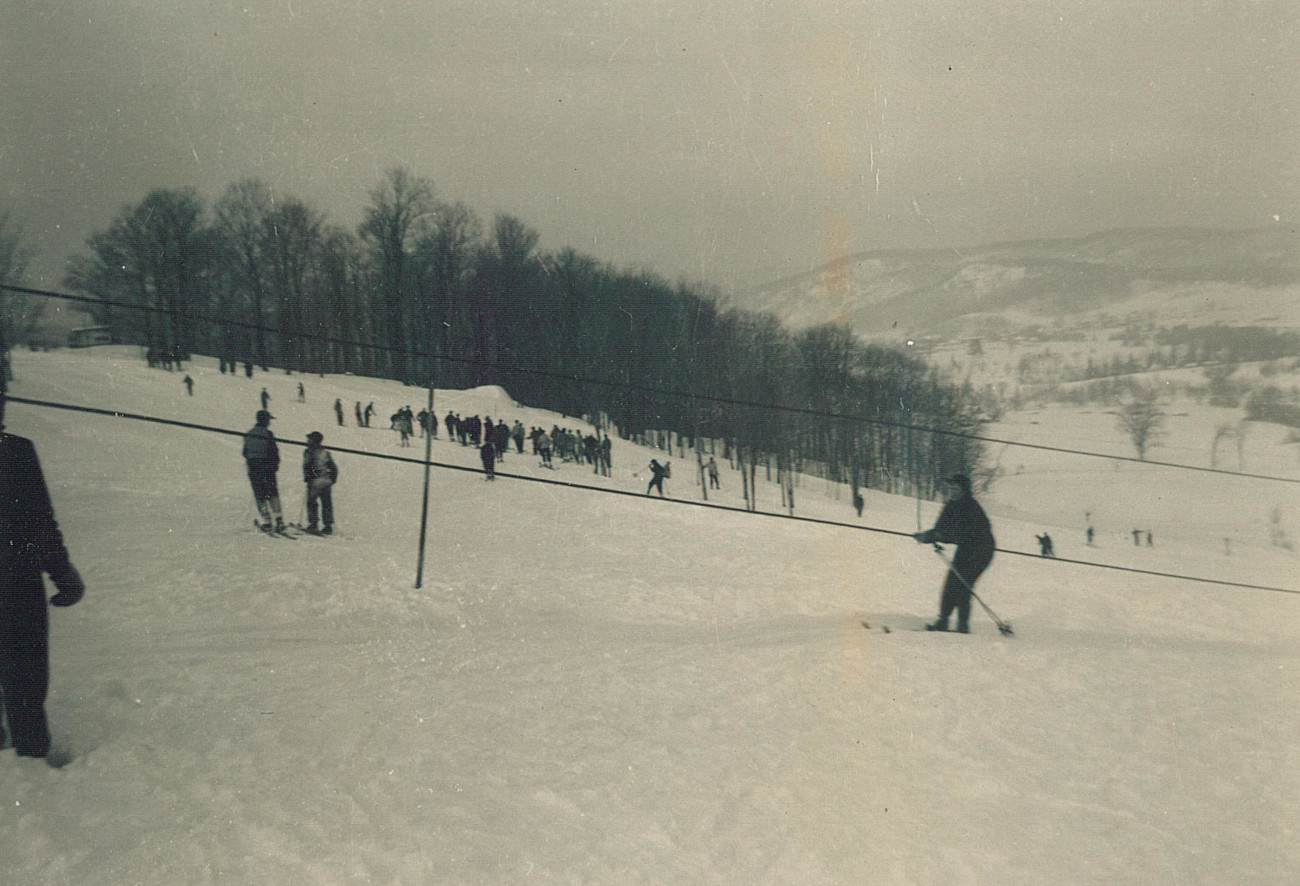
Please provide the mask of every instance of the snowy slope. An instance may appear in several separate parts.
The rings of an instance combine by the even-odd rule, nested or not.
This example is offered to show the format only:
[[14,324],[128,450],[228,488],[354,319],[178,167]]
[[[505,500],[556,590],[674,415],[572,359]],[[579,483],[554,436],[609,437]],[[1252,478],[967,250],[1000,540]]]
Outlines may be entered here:
[[[0,882],[39,884],[496,884],[500,883],[709,884],[1287,884],[1300,868],[1300,596],[1191,583],[1001,554],[979,589],[1017,633],[1004,639],[978,610],[970,638],[912,631],[934,608],[943,567],[929,550],[897,536],[810,524],[445,470],[434,471],[426,585],[413,589],[422,475],[419,465],[340,454],[339,538],[286,541],[257,535],[236,437],[10,403],[7,428],[36,440],[69,546],[90,588],[82,605],[53,613],[54,675],[49,708],[64,769],[0,752]],[[1300,587],[1294,554],[1267,544],[1269,509],[1295,521],[1295,487],[1194,474],[1013,450],[1022,465],[987,499],[1003,548],[1032,551],[1034,533],[1050,528],[1063,556],[1287,587]],[[197,393],[186,398],[178,374],[146,369],[128,348],[15,355],[15,394],[246,430],[265,384],[284,440],[322,429],[327,445],[420,458],[387,430],[335,427],[331,402],[375,401],[379,415],[424,403],[421,391],[369,379],[306,377],[307,403],[293,403],[298,376],[224,377],[203,357],[190,367]],[[873,494],[860,521],[839,492],[808,479],[799,489],[799,514],[900,531],[915,530],[916,502]],[[1067,412],[1012,418],[999,432],[1128,454],[1109,421]],[[616,441],[612,479],[569,465],[546,473],[529,457],[508,456],[502,470],[641,493],[650,452]],[[578,422],[513,406],[503,391],[439,392],[436,407],[575,428]],[[1261,431],[1247,457],[1296,477],[1295,447]],[[281,486],[290,516],[302,506],[295,447],[285,442]],[[439,439],[434,460],[473,467],[476,453]],[[1156,547],[1136,549],[1122,534],[1136,521],[1155,530]],[[698,500],[677,457],[670,495]],[[1101,531],[1096,551],[1080,544],[1085,509]],[[722,503],[739,506],[739,479],[724,467]],[[763,484],[768,509],[779,511],[778,488]],[[1180,461],[1173,447],[1151,457]]]

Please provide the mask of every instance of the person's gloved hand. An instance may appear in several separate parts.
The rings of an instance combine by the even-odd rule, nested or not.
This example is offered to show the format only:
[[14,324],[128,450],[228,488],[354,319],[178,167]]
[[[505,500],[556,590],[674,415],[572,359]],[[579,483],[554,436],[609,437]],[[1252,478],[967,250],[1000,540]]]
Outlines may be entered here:
[[85,591],[85,585],[77,570],[69,563],[66,567],[62,568],[51,574],[51,578],[59,591],[50,600],[51,605],[62,607],[72,606],[83,598]]

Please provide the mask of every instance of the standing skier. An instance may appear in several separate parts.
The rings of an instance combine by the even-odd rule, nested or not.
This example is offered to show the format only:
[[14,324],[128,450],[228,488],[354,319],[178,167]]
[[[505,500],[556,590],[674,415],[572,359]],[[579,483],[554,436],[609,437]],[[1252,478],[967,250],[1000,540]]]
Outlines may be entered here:
[[334,409],[337,419],[338,426],[344,426],[344,413],[341,400],[336,398]]
[[193,392],[194,382],[191,376],[187,374],[183,380],[183,383],[186,387],[188,396],[192,396]]
[[495,479],[495,463],[497,456],[496,448],[492,440],[482,444],[479,450],[485,474],[485,479],[490,481]]
[[996,544],[987,515],[972,495],[970,478],[964,474],[954,474],[945,480],[949,485],[949,498],[932,529],[914,534],[916,541],[925,544],[941,543],[957,545],[957,550],[943,587],[938,620],[926,626],[928,630],[947,631],[950,614],[956,609],[958,617],[957,631],[968,634],[971,597],[975,583],[992,561]]
[[262,520],[258,525],[265,532],[282,532],[285,527],[282,515],[276,478],[279,462],[278,448],[274,437],[269,428],[269,423],[274,418],[267,410],[259,410],[256,415],[256,425],[244,435],[243,452],[257,508]]
[[[306,485],[306,507],[308,523],[307,531],[331,535],[334,518],[331,489],[338,477],[338,469],[329,452],[323,446],[323,433],[316,431],[309,433],[303,459],[303,478]],[[318,510],[322,522],[318,527]]]
[[[0,711],[7,719],[15,750],[19,756],[44,757],[49,753],[51,739],[44,707],[49,686],[49,614],[41,573],[47,573],[59,591],[47,602],[60,608],[76,604],[84,595],[84,585],[65,548],[33,444],[25,438],[0,433],[0,538],[3,542],[0,570]],[[4,744],[4,732],[0,728],[0,745]]]

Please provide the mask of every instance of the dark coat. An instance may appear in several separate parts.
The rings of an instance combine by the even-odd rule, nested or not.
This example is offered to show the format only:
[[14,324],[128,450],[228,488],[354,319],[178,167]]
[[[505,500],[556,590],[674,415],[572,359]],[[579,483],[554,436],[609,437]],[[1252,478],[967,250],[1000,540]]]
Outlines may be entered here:
[[0,563],[0,622],[8,616],[45,613],[47,604],[41,573],[48,573],[57,585],[62,585],[71,570],[71,563],[55,518],[53,508],[33,444],[28,439],[0,433]]
[[954,544],[958,546],[953,562],[958,566],[975,565],[986,566],[993,556],[996,544],[989,519],[979,503],[968,493],[947,502],[941,512],[933,528],[916,536],[921,543],[933,543]]
[[255,462],[262,466],[273,468],[278,468],[279,462],[278,448],[274,436],[268,427],[264,425],[256,425],[244,435],[243,456],[250,464],[250,469]]
[[48,573],[60,592],[48,601],[55,606],[73,605],[83,597],[84,585],[69,559],[32,442],[12,435],[0,435],[0,588],[0,704],[11,731],[14,749],[21,756],[43,757],[49,752],[51,737],[44,706],[49,686],[49,617],[42,572]]

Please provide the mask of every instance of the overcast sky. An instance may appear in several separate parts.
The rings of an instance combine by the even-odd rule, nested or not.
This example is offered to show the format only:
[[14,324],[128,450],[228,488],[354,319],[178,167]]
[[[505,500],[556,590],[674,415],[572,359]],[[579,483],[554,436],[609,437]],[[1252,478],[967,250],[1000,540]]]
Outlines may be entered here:
[[279,193],[305,199],[350,228],[384,170],[400,165],[430,179],[443,199],[465,201],[484,217],[511,212],[541,231],[543,249],[574,248],[614,263],[734,288],[814,268],[847,253],[878,247],[960,246],[996,240],[1080,235],[1119,226],[1259,227],[1296,221],[1300,3],[1178,0],[689,0],[372,0],[362,3],[315,0],[62,0],[56,3],[0,0],[0,200],[26,227],[41,284],[56,285],[64,261],[123,204],[137,202],[153,187],[195,187],[211,201],[239,177],[261,177]]

